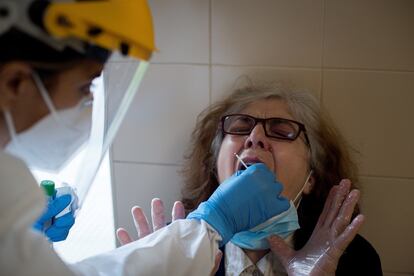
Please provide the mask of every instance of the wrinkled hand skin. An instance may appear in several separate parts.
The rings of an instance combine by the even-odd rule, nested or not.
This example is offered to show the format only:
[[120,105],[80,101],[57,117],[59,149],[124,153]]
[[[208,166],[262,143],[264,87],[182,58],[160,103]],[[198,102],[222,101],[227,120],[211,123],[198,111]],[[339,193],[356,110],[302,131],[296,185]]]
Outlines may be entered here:
[[336,268],[339,260],[344,251],[357,234],[364,221],[364,215],[358,215],[351,221],[352,214],[360,196],[360,192],[357,190],[350,191],[351,181],[344,179],[337,185],[332,188],[325,203],[325,205],[313,232],[307,244],[301,249],[296,251],[289,247],[281,238],[274,236],[269,238],[272,251],[281,261],[289,276],[328,276],[335,275]]

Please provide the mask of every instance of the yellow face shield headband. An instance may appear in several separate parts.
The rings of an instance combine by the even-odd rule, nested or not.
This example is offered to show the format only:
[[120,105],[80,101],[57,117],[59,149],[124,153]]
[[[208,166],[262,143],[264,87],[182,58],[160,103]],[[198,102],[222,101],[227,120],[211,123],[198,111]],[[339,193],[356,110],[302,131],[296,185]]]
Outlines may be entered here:
[[109,0],[105,1],[88,1],[74,2],[52,3],[47,7],[43,18],[45,27],[53,36],[60,38],[76,38],[112,51],[118,50],[123,54],[143,60],[149,60],[155,48],[153,27],[151,15],[149,7],[145,0]]

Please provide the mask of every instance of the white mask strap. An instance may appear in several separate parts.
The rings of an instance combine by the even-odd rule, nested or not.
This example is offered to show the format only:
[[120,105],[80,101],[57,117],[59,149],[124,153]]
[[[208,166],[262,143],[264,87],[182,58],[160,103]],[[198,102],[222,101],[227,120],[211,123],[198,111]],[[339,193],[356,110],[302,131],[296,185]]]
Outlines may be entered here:
[[36,72],[33,72],[32,75],[34,81],[44,101],[52,115],[54,119],[58,122],[60,122],[59,115],[58,117],[57,112],[51,99],[47,91],[47,90],[39,76]]
[[296,206],[296,203],[299,198],[302,194],[303,191],[311,176],[313,172],[313,170],[310,170],[310,171],[307,178],[306,179],[301,189],[293,201]]

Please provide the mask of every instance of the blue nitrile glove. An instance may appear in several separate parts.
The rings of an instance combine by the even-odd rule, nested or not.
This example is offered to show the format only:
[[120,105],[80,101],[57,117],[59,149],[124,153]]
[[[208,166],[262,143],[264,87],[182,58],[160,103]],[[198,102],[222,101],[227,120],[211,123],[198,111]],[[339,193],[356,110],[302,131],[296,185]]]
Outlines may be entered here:
[[236,233],[250,229],[264,222],[268,219],[287,210],[290,207],[289,200],[280,195],[282,191],[283,187],[276,179],[274,174],[263,163],[259,163],[251,166],[242,172],[237,172],[218,187],[208,200],[200,204],[198,208],[189,214],[187,218],[203,220],[213,227],[222,237],[221,246],[227,243],[233,236]]
[[[74,215],[72,211],[60,217],[54,218],[71,203],[72,196],[69,194],[64,194],[66,195],[57,196],[53,199],[48,201],[46,210],[33,226],[35,229],[43,233],[47,236],[50,241],[55,242],[61,241],[66,239],[68,235],[70,229],[74,223]],[[45,223],[51,221],[52,219],[52,224],[45,229]]]

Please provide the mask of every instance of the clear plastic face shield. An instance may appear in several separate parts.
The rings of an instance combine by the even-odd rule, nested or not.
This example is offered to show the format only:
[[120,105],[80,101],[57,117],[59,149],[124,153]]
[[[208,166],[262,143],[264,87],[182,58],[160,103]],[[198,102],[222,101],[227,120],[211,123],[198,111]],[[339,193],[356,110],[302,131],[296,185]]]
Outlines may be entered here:
[[45,1],[23,0],[0,0],[0,7],[7,11],[8,16],[1,18],[0,34],[14,28],[38,40],[59,52],[70,49],[88,57],[90,49],[86,45],[93,45],[113,52],[113,58],[107,62],[101,76],[94,80],[91,90],[93,97],[80,100],[77,105],[67,109],[56,109],[40,78],[34,73],[34,80],[49,110],[50,114],[22,133],[16,133],[11,114],[5,114],[12,142],[8,150],[25,161],[39,182],[45,179],[55,180],[57,186],[68,185],[75,189],[80,203],[84,200],[99,168],[138,90],[148,66],[148,61],[155,50],[151,13],[146,0],[124,1],[111,0],[103,1]]
[[[54,181],[57,187],[68,185],[74,189],[78,197],[79,204],[82,204],[96,175],[105,156],[108,151],[140,85],[149,65],[149,62],[128,58],[122,58],[118,56],[114,62],[110,61],[107,63],[101,76],[94,80],[91,89],[93,96],[93,101],[82,101],[75,107],[82,118],[83,124],[89,126],[87,130],[85,127],[79,127],[78,122],[72,121],[73,125],[65,126],[78,128],[76,140],[83,140],[81,141],[76,141],[74,145],[62,145],[62,147],[68,147],[69,153],[65,155],[66,159],[58,167],[50,169],[52,166],[46,166],[40,167],[36,164],[46,164],[43,162],[27,162],[32,171],[39,183],[46,179]],[[55,116],[51,114],[48,116],[58,117],[55,124],[61,124],[62,120],[58,116],[66,110],[58,110]],[[39,146],[45,147],[46,143],[41,145],[35,143]]]
[[94,101],[92,116],[92,126],[89,139],[86,144],[77,179],[73,185],[76,189],[80,202],[84,199],[106,153],[109,149],[134,98],[139,89],[144,76],[148,68],[149,63],[145,61],[140,61],[126,58],[122,61],[107,64],[101,77],[96,80],[95,92],[97,96]]

